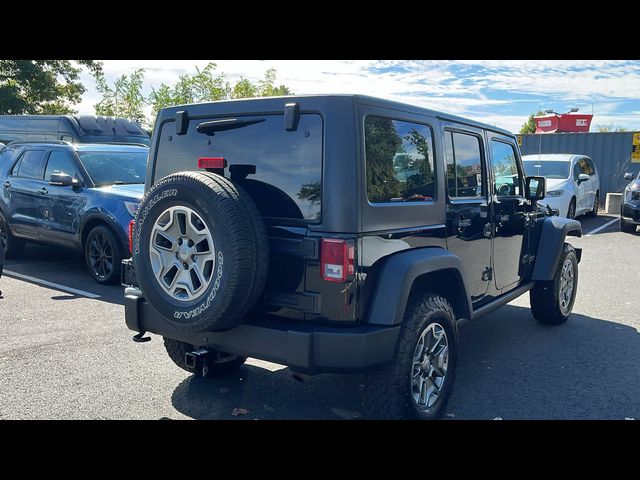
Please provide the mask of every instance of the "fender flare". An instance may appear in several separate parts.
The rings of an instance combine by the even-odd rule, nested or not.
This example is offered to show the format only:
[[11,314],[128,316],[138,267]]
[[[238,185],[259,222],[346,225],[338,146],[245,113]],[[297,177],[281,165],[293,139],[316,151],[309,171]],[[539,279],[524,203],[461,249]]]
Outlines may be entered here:
[[548,281],[553,279],[562,251],[562,247],[565,241],[567,235],[581,237],[582,235],[582,227],[580,222],[574,219],[570,219],[556,216],[550,216],[538,221],[542,223],[540,231],[539,240],[532,276],[532,280],[539,281]]
[[443,270],[453,270],[458,274],[463,290],[462,295],[465,302],[464,308],[469,316],[472,311],[471,299],[468,295],[469,290],[463,273],[464,271],[462,263],[458,256],[442,248],[425,247],[397,253],[392,255],[385,259],[376,276],[370,303],[368,307],[367,323],[381,325],[398,325],[402,323],[406,306],[412,286],[417,278],[423,275]]
[[106,212],[100,210],[96,210],[90,212],[82,218],[78,234],[78,242],[82,247],[84,234],[89,233],[86,229],[88,224],[93,220],[97,220],[109,226],[116,236],[121,242],[126,251],[128,252],[128,237],[126,237],[119,223]]

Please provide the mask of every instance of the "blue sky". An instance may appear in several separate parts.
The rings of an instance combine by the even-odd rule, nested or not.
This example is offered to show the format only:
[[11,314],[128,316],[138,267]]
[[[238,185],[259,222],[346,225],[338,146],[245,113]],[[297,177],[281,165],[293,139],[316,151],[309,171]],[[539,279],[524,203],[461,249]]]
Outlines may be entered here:
[[[213,60],[229,81],[234,82],[242,76],[253,81],[260,79],[268,68],[276,68],[279,82],[285,84],[298,94],[343,93],[361,93],[406,102],[468,117],[517,132],[529,114],[541,109],[552,109],[562,114],[574,106],[580,108],[580,112],[595,114],[591,127],[591,132],[601,125],[640,130],[640,62],[611,60],[549,61],[473,60],[439,61],[363,61],[221,60]],[[106,60],[103,68],[108,81],[113,82],[117,76],[130,72],[137,68],[145,68],[144,94],[163,83],[173,84],[182,74],[195,72],[195,66],[204,67],[209,60]],[[88,88],[78,109],[81,114],[94,114],[93,106],[99,99],[93,79],[86,72],[81,79]]]

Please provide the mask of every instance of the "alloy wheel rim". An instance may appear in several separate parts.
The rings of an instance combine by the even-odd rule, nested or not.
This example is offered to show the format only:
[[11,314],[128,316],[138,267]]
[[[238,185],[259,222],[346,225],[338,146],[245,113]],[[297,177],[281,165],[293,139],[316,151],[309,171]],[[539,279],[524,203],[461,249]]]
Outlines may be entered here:
[[114,258],[113,251],[113,247],[107,237],[101,233],[98,233],[92,237],[89,243],[89,259],[93,274],[99,278],[103,279],[109,277],[113,269]]
[[449,358],[449,351],[448,338],[444,327],[437,323],[432,323],[422,332],[414,350],[410,377],[412,398],[416,407],[421,410],[426,410],[432,408],[440,397],[447,373]]
[[560,279],[559,299],[562,312],[566,314],[569,308],[573,295],[575,278],[574,271],[574,267],[570,258],[566,258],[563,264]]
[[195,300],[206,292],[212,280],[215,264],[215,247],[210,229],[199,214],[189,207],[183,206],[175,206],[166,209],[156,220],[152,228],[149,243],[149,254],[152,270],[156,281],[165,292],[174,299],[183,302]]

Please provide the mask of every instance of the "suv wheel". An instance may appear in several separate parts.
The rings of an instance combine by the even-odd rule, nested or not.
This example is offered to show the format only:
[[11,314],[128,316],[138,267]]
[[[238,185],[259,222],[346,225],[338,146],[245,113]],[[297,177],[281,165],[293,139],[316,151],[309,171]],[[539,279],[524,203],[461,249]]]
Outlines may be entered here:
[[115,237],[109,228],[104,226],[97,226],[91,230],[85,242],[85,260],[89,272],[96,282],[103,284],[113,284],[119,282],[120,278],[120,265],[122,257],[118,243]]
[[134,228],[133,257],[138,283],[150,304],[161,313],[167,323],[183,331],[200,331],[229,329],[239,324],[263,293],[268,271],[269,249],[264,222],[254,202],[243,189],[222,176],[206,172],[182,172],[167,176],[153,185],[141,203]]
[[436,419],[442,414],[453,388],[458,348],[458,339],[454,311],[446,298],[433,294],[420,294],[412,297],[408,302],[394,357],[391,363],[383,369],[363,375],[361,389],[364,410],[367,417],[381,419],[400,419],[404,418],[427,419]]
[[576,201],[575,197],[571,199],[571,201],[569,207],[568,206],[567,218],[571,219],[575,219],[576,209]]
[[23,252],[26,243],[23,240],[15,238],[11,233],[5,216],[0,212],[0,237],[5,249],[5,259],[18,258]]
[[636,230],[636,225],[633,223],[629,223],[625,222],[622,216],[620,216],[620,223],[619,223],[621,231],[627,233],[634,233]]
[[[228,374],[236,370],[245,363],[246,357],[230,354],[209,349],[209,359],[206,364],[207,370],[207,376],[217,377]],[[165,348],[171,360],[180,368],[197,376],[203,375],[201,370],[195,371],[186,367],[185,360],[185,354],[197,350],[196,346],[177,340],[163,337]],[[217,351],[219,357],[225,361],[212,361]]]
[[578,262],[574,247],[565,242],[554,278],[549,281],[538,282],[530,292],[530,302],[533,315],[540,323],[558,325],[566,322],[572,310],[576,297],[578,281]]

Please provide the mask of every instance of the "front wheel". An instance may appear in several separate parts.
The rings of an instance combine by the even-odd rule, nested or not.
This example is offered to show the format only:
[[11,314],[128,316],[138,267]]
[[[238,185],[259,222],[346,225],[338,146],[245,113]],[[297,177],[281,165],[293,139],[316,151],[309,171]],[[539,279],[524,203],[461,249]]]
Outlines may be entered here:
[[367,417],[379,419],[435,419],[441,416],[453,388],[458,348],[458,339],[454,311],[446,299],[436,294],[422,294],[413,296],[408,303],[393,359],[389,365],[380,370],[363,375],[361,382],[361,390],[364,411]]
[[591,211],[587,215],[593,217],[597,216],[598,212],[599,204],[599,193],[596,193],[593,206]]
[[576,199],[572,197],[569,207],[568,206],[567,218],[571,219],[575,219],[576,209]]
[[578,262],[575,250],[570,244],[565,243],[553,280],[547,281],[539,281],[530,292],[530,302],[533,315],[540,323],[558,325],[566,322],[572,310],[576,297],[578,282]]
[[113,284],[119,282],[120,278],[120,267],[122,256],[116,239],[110,229],[105,226],[97,226],[90,231],[85,243],[85,259],[88,270],[95,281],[101,284]]
[[629,223],[625,222],[622,216],[620,216],[620,229],[622,232],[629,233],[634,233],[636,230],[636,225],[633,223]]

